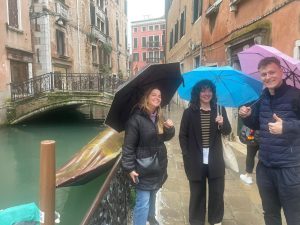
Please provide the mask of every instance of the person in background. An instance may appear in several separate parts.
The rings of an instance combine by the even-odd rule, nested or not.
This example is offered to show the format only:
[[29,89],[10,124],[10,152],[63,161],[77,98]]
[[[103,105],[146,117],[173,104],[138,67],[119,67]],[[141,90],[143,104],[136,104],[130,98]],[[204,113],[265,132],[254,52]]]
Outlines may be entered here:
[[[133,225],[146,225],[147,220],[152,225],[159,225],[159,224],[155,217],[155,208],[156,194],[166,180],[167,178],[167,151],[164,142],[171,139],[174,136],[175,132],[174,124],[170,119],[164,120],[160,106],[161,104],[161,93],[159,89],[155,88],[150,88],[145,93],[138,105],[134,110],[126,125],[124,144],[122,150],[122,165],[124,169],[129,175],[136,188],[136,199],[133,216]],[[159,163],[159,168],[154,171],[153,169],[143,167],[137,162],[148,157],[157,156]]]
[[231,131],[231,127],[228,120],[226,112],[224,107],[222,107],[222,116],[217,113],[217,108],[216,87],[210,80],[203,80],[194,85],[192,91],[189,106],[184,112],[182,118],[180,127],[179,140],[182,152],[185,171],[189,182],[190,190],[189,213],[189,221],[191,225],[204,225],[206,213],[206,189],[208,181],[208,220],[211,225],[221,225],[223,220],[224,208],[225,163],[224,162],[221,137],[222,134],[228,135]]
[[255,161],[255,157],[259,149],[258,136],[259,131],[256,131],[245,126],[243,126],[240,133],[239,138],[242,143],[246,144],[247,148],[246,163],[246,173],[240,175],[240,178],[244,183],[249,184],[253,184],[253,178],[252,176],[254,168]]
[[282,208],[288,225],[300,225],[300,90],[294,87],[287,85],[283,79],[283,72],[279,60],[274,57],[266,57],[259,62],[258,67],[265,88],[261,96],[259,104],[255,104],[251,107],[247,106],[242,106],[239,110],[239,114],[245,125],[252,129],[259,130],[259,142],[260,146],[259,153],[259,161],[256,170],[256,180],[263,206],[265,225],[282,225],[281,210]]

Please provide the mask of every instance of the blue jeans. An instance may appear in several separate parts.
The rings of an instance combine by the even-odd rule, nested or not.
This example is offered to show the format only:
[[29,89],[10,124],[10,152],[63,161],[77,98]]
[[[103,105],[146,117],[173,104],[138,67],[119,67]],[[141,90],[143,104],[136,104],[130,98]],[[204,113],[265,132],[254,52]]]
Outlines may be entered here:
[[136,189],[136,201],[134,211],[133,220],[133,224],[136,225],[146,225],[147,219],[155,217],[155,208],[156,196],[157,190],[149,191],[142,190],[138,189]]

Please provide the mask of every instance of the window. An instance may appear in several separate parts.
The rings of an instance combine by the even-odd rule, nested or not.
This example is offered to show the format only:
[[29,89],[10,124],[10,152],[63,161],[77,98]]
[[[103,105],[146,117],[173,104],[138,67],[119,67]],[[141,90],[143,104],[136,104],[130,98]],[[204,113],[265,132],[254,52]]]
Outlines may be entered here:
[[293,57],[297,59],[300,59],[300,40],[296,40],[295,43],[294,49],[294,53]]
[[100,24],[100,31],[104,33],[105,33],[105,25],[103,21],[101,19]]
[[159,62],[159,60],[160,55],[159,57],[160,53],[159,51],[155,51],[154,53],[154,57],[157,63],[158,60]]
[[143,33],[144,32],[146,31],[146,27],[144,25],[142,28]]
[[175,25],[174,38],[174,45],[177,43],[178,39],[178,28],[179,24],[178,26],[178,20]]
[[154,37],[154,42],[153,46],[155,47],[159,47],[159,36],[157,35],[155,36]]
[[147,47],[147,41],[146,37],[142,37],[142,47],[145,48]]
[[146,52],[143,52],[143,61],[145,62],[147,59]]
[[173,45],[173,29],[170,33],[170,37],[169,41],[170,45],[169,43],[169,49],[172,49]]
[[8,21],[9,26],[16,28],[19,28],[19,21],[20,17],[19,12],[19,4],[18,0],[8,0],[8,7],[9,19],[9,23]]
[[94,5],[90,4],[90,13],[91,25],[95,25],[94,26],[96,25],[95,7]]
[[194,59],[194,68],[198,68],[200,65],[200,56],[196,56]]
[[154,27],[155,30],[159,30],[159,25],[155,25],[155,29]]
[[137,32],[138,30],[138,28],[136,26],[134,29],[134,32]]
[[100,28],[101,24],[100,26],[101,21],[99,17],[97,17],[97,22],[96,26],[100,31]]
[[11,80],[16,83],[23,82],[27,81],[29,77],[29,72],[28,63],[24,62],[17,61],[11,60],[10,59],[11,76]]
[[119,32],[118,19],[116,22],[116,36],[117,44],[119,45],[120,44],[119,39],[120,41],[119,36]]
[[194,5],[193,10],[193,22],[195,22],[202,14],[202,8],[203,0],[194,0],[193,7]]
[[150,63],[153,59],[153,55],[154,53],[153,52],[149,52],[148,55],[148,60]]
[[153,31],[153,26],[149,26],[148,29],[149,31]]
[[124,34],[125,32],[125,49],[127,50],[128,49],[128,45],[127,40],[128,39],[127,35],[127,31],[126,28]]
[[185,14],[185,10],[181,13],[180,20],[180,38],[182,38],[185,33],[186,25],[186,21],[185,16],[186,18]]
[[34,20],[34,25],[35,31],[40,31],[40,25],[38,24],[38,20],[36,17]]
[[106,13],[105,20],[106,34],[109,35],[109,21],[107,16],[107,12],[105,9],[105,15]]
[[97,4],[99,8],[103,10],[104,8],[104,0],[97,0]]
[[100,65],[104,65],[105,63],[104,58],[104,54],[103,50],[99,45],[98,49],[99,59],[99,63]]
[[97,63],[97,50],[96,46],[92,46],[92,61],[93,63]]
[[57,50],[57,54],[60,56],[64,56],[65,54],[65,36],[64,32],[60,31],[61,30],[56,30],[56,34]]
[[136,38],[134,38],[133,43],[133,47],[134,49],[138,48],[138,39]]
[[162,30],[165,29],[165,25],[163,24],[161,25],[160,26],[161,31]]
[[154,37],[152,36],[147,37],[149,38],[148,47],[152,48],[153,46],[154,48]]
[[124,7],[124,12],[126,16],[127,14],[127,7],[128,9],[127,4],[127,0],[125,0]]
[[164,59],[165,55],[164,56],[164,51],[160,51],[160,59]]
[[166,38],[164,33],[163,32],[162,39],[162,46],[166,46],[165,45],[166,39],[165,41]]
[[133,60],[134,62],[138,62],[139,60],[139,53],[133,53]]

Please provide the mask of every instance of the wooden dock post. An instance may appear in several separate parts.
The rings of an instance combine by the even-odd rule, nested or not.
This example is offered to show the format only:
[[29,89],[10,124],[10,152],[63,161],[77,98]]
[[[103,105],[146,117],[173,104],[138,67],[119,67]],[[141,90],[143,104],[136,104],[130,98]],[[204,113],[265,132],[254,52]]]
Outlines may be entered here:
[[56,183],[55,174],[55,140],[45,140],[41,142],[40,151],[40,209],[44,214],[44,222],[40,224],[50,225],[54,225],[55,223],[55,181]]

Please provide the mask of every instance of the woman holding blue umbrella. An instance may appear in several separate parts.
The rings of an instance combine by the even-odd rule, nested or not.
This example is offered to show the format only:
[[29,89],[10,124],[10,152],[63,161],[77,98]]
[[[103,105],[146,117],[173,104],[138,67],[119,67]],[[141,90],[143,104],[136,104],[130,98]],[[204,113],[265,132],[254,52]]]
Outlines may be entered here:
[[224,187],[225,165],[223,157],[221,134],[228,135],[231,131],[231,127],[224,107],[221,108],[222,114],[218,114],[217,105],[216,88],[212,81],[204,79],[194,85],[192,89],[189,107],[184,111],[181,122],[179,137],[183,158],[185,171],[189,182],[190,188],[189,221],[191,225],[204,225],[206,212],[206,189],[208,181],[208,220],[211,225],[221,225],[224,213]]

